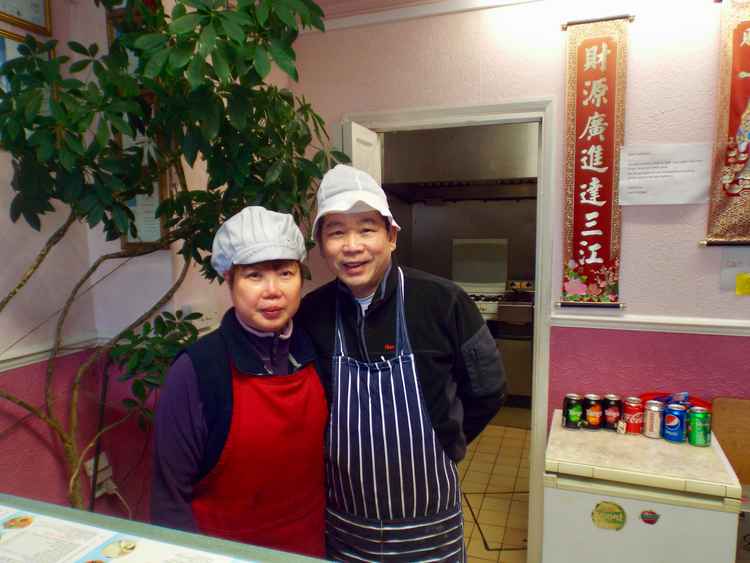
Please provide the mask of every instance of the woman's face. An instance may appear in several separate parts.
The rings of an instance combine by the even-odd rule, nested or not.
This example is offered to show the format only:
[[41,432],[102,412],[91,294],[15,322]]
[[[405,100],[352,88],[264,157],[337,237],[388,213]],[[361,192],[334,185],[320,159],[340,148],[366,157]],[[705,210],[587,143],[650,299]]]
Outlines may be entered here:
[[235,265],[227,276],[230,287],[232,301],[236,311],[244,323],[256,330],[263,332],[281,332],[300,307],[302,276],[299,262],[290,260],[273,260],[250,265]]

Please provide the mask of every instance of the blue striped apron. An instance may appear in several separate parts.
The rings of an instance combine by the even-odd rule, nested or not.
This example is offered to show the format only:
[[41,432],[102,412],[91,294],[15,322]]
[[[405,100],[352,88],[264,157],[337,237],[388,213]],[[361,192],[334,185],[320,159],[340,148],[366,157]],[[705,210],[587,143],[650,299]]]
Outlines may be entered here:
[[459,479],[454,462],[445,453],[437,438],[427,412],[418,381],[404,314],[404,276],[400,267],[398,271],[396,338],[396,356],[389,360],[368,363],[355,360],[347,355],[338,302],[336,316],[335,351],[333,361],[333,397],[327,439],[328,502],[327,513],[327,541],[329,558],[341,561],[464,561],[463,520]]

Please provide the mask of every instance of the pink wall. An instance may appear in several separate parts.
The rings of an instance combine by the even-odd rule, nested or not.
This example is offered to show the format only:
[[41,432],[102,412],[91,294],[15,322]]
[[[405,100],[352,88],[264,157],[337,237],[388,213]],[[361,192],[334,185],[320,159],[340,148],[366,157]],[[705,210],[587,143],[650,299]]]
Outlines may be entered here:
[[[61,448],[57,439],[45,424],[15,405],[2,401],[0,405],[0,452],[0,492],[60,504],[67,504],[67,482]],[[114,479],[138,519],[147,519],[150,465],[150,435],[138,429],[134,420],[129,420],[104,436],[102,447],[110,459],[114,472]],[[47,362],[40,363],[2,373],[0,379],[3,389],[36,406],[43,405],[43,393]],[[82,388],[79,411],[81,434],[80,448],[84,447],[94,436],[98,423],[101,364]],[[56,365],[54,392],[56,398],[54,414],[67,426],[70,382],[82,362],[86,360],[90,352],[84,351],[59,359]],[[105,426],[123,417],[122,398],[126,396],[127,388],[112,376],[105,413]],[[126,517],[127,513],[114,497],[101,497],[97,500],[96,511]],[[91,484],[85,476],[82,482],[87,500]],[[85,458],[93,457],[93,448]]]
[[560,408],[566,393],[616,393],[623,396],[636,395],[650,391],[685,391],[707,400],[720,396],[750,398],[750,348],[747,337],[612,330],[553,327],[551,336],[550,363],[549,411]]

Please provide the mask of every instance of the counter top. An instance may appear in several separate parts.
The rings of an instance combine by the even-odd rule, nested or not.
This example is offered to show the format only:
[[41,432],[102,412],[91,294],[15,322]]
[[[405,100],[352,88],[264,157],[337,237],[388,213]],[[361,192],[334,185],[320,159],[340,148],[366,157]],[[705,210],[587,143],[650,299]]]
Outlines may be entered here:
[[[0,493],[0,514],[10,514],[16,511],[57,519],[50,525],[48,521],[42,528],[34,531],[37,540],[45,537],[44,533],[50,533],[45,549],[53,550],[55,541],[60,539],[60,529],[69,528],[68,533],[76,532],[75,523],[100,530],[99,537],[91,532],[91,540],[95,543],[97,539],[117,540],[121,535],[128,535],[131,542],[144,540],[150,549],[173,554],[163,559],[159,557],[148,558],[149,563],[160,561],[201,561],[264,562],[295,563],[314,562],[319,560],[289,553],[233,542],[207,536],[185,532],[61,506]],[[75,548],[76,541],[81,543],[80,551],[86,548],[85,534],[79,532],[74,542],[64,545],[66,549]],[[0,559],[6,560],[1,556],[10,543],[0,536]],[[135,552],[122,561],[144,561]],[[60,561],[71,561],[70,556],[66,556],[61,552]],[[181,555],[173,546],[186,548]],[[0,529],[4,536],[11,530]],[[52,561],[48,553],[45,560]],[[93,561],[105,559],[97,556]],[[201,550],[190,554],[189,550]],[[77,555],[73,560],[78,561]]]
[[639,435],[623,435],[604,430],[567,429],[562,427],[562,410],[555,410],[545,456],[545,470],[550,473],[556,473],[712,496],[737,499],[741,499],[741,486],[714,434],[710,447],[697,447],[684,443],[674,443],[661,439],[654,439]]

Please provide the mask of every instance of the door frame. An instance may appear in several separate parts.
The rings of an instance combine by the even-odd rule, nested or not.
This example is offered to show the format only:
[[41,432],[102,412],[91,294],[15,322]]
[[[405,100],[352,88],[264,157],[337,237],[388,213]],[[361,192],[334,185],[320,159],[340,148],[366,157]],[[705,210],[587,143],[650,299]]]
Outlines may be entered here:
[[532,122],[540,122],[537,195],[537,215],[535,261],[535,297],[532,390],[532,420],[530,454],[529,510],[527,563],[541,563],[542,557],[544,482],[544,457],[547,437],[550,329],[551,324],[552,296],[553,234],[548,227],[554,223],[551,219],[553,196],[558,182],[555,161],[557,132],[555,118],[555,100],[551,96],[499,104],[444,108],[424,108],[368,113],[347,113],[342,118],[342,122],[354,121],[379,133],[397,131]]

